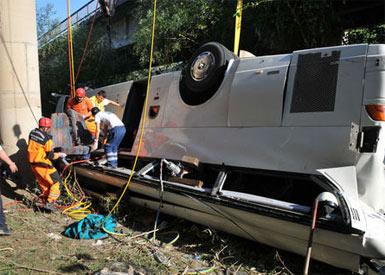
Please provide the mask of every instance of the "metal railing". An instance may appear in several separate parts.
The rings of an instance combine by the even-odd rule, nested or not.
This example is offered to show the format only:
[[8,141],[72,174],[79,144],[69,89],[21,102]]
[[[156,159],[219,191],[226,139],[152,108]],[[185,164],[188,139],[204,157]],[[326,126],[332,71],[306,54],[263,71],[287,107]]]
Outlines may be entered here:
[[[38,47],[39,49],[43,47],[54,40],[58,37],[67,32],[67,25],[68,17],[62,21],[45,33],[38,37]],[[97,0],[91,0],[83,6],[73,13],[71,15],[71,26],[77,25],[86,20],[94,14],[97,3]],[[100,12],[100,6],[98,6],[97,12]]]

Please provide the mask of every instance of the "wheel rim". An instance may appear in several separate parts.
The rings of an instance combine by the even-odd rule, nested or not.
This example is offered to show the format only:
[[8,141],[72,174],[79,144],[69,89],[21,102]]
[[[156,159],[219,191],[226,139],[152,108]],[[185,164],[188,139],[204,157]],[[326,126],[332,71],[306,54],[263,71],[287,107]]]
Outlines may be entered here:
[[192,79],[196,81],[202,81],[206,79],[212,70],[212,69],[215,65],[215,57],[211,52],[207,51],[205,51],[198,55],[193,62],[190,69],[190,74]]

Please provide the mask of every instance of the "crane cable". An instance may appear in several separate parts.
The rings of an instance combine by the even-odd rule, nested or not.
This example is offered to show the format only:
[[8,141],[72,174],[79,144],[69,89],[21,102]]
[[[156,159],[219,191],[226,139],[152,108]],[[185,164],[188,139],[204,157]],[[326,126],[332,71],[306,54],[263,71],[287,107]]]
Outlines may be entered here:
[[[105,218],[101,226],[103,230],[107,233],[111,235],[124,236],[129,236],[125,233],[119,233],[108,231],[104,226],[106,221],[116,208],[119,204],[126,192],[134,174],[135,169],[137,164],[142,143],[144,130],[144,126],[146,121],[146,117],[148,101],[148,97],[150,88],[151,76],[152,62],[154,46],[155,27],[156,17],[156,8],[157,0],[154,0],[153,18],[152,31],[151,41],[150,60],[149,65],[147,87],[144,108],[142,124],[140,137],[138,147],[133,166],[132,170],[126,185],[122,193],[117,201],[111,210]],[[71,81],[71,91],[73,91],[73,85],[74,77],[72,45],[72,34],[71,27],[69,24],[69,44],[72,68],[70,67]],[[187,274],[201,274],[209,272],[215,268],[215,264],[209,268],[204,270],[188,272]],[[153,237],[149,240],[152,241],[155,239],[156,233],[157,219],[155,222]],[[171,245],[173,243],[179,238],[179,232],[176,237],[170,242],[163,246]],[[181,270],[167,266],[171,271],[175,272],[179,272]],[[68,6],[68,10],[70,6],[70,0],[67,0]],[[66,184],[65,185],[68,193],[70,194]],[[71,20],[69,14],[69,23]],[[67,181],[68,177],[67,175],[65,182]],[[158,210],[160,212],[160,206]],[[88,208],[87,206],[84,208]]]
[[[67,34],[68,38],[68,47],[69,65],[70,77],[71,97],[75,97],[75,84],[81,68],[86,52],[89,41],[92,31],[95,19],[98,6],[98,1],[96,6],[95,11],[85,47],[81,61],[77,73],[75,80],[74,71],[75,73],[74,66],[73,52],[72,33],[71,15],[70,8],[70,0],[67,0],[67,26],[68,30]],[[72,218],[77,219],[81,219],[85,218],[88,214],[92,213],[91,204],[90,202],[83,202],[85,195],[81,188],[80,189],[82,193],[82,197],[79,201],[69,190],[67,184],[68,176],[72,173],[70,171],[67,176],[64,180],[64,185],[67,192],[70,197],[72,197],[73,201],[71,205],[58,207],[58,208],[62,209],[62,214],[68,215]],[[63,178],[63,174],[66,168],[71,165],[79,162],[74,162],[64,168],[62,174],[62,180]]]
[[75,86],[74,71],[73,52],[72,33],[71,15],[70,6],[70,0],[67,0],[67,24],[68,32],[67,30],[68,42],[69,64],[70,77],[71,97],[75,97]]
[[[127,236],[128,234],[119,233],[108,231],[104,226],[106,221],[119,204],[126,192],[134,174],[142,143],[147,110],[148,96],[150,87],[152,63],[154,42],[156,15],[156,8],[157,0],[154,0],[153,21],[151,43],[150,59],[146,94],[140,138],[139,141],[138,148],[131,174],[123,191],[117,202],[105,218],[102,224],[102,228],[107,234],[122,236]],[[70,0],[67,0],[68,26],[68,40],[69,54],[70,70],[71,92],[75,96],[74,84],[77,79],[88,44],[94,21],[96,13],[96,9],[93,20],[83,56],[75,79],[74,72],[73,51],[70,6]],[[235,30],[234,53],[238,54],[239,47],[240,31],[243,0],[238,0],[237,10],[237,14]],[[186,274],[201,274],[212,271],[215,267],[215,263],[212,267],[205,270],[190,272]],[[155,224],[153,237],[151,241],[155,239],[156,226],[157,222],[156,220]],[[89,211],[85,211],[81,210],[80,218]],[[63,211],[63,215],[66,210],[76,206],[76,204],[69,207]],[[175,272],[179,272],[180,270],[168,267]],[[71,195],[66,184],[65,184],[67,192]],[[178,237],[168,244],[169,245],[175,241],[179,237],[178,233]],[[64,181],[66,182],[69,176],[69,174]],[[86,209],[91,205],[86,205],[85,208]],[[78,218],[76,213],[73,214]]]
[[75,84],[76,84],[80,71],[81,68],[84,60],[88,45],[93,28],[95,20],[98,7],[99,3],[99,1],[95,1],[97,2],[94,14],[91,25],[87,40],[85,46],[81,60],[81,61],[77,70],[77,73],[75,79]]
[[[140,136],[137,153],[136,154],[135,159],[131,173],[126,185],[120,197],[106,217],[102,224],[102,227],[104,231],[112,235],[127,236],[127,234],[118,233],[109,231],[104,227],[105,222],[112,213],[116,208],[120,202],[126,191],[129,185],[134,174],[142,143],[144,127],[146,120],[147,107],[148,97],[150,87],[151,75],[152,63],[154,43],[155,30],[156,14],[156,8],[157,0],[154,0],[153,17],[152,31],[151,42],[150,59],[148,75],[147,87],[144,108],[143,117]],[[238,0],[237,11],[241,12],[240,13],[240,19],[241,15],[243,0]],[[240,22],[236,27],[236,33],[240,34]],[[239,38],[238,43],[239,45]]]
[[[142,124],[140,137],[139,141],[138,148],[132,170],[131,171],[130,176],[124,189],[122,193],[117,201],[111,210],[105,218],[101,226],[103,230],[107,233],[111,235],[122,236],[127,236],[130,234],[124,233],[120,233],[108,231],[104,226],[106,221],[119,204],[126,192],[133,176],[136,166],[141,148],[146,118],[148,97],[149,94],[151,77],[152,61],[154,45],[155,28],[156,16],[156,8],[157,0],[154,0],[153,19],[150,56],[150,61],[148,75],[147,87],[144,107]],[[207,273],[211,271],[216,267],[215,263],[210,267],[204,270],[192,271],[188,271],[184,274],[202,274]],[[162,262],[169,270],[178,273],[180,273],[181,270],[172,267]],[[179,237],[179,233],[177,233],[177,236],[171,241],[162,246],[163,247],[169,246],[175,242]],[[153,236],[149,241],[153,241],[155,238],[157,222],[157,218],[154,227],[154,232]],[[163,184],[161,187],[160,199],[162,200]],[[161,205],[159,206],[158,211],[159,213]],[[137,243],[140,244],[144,244],[149,242],[145,242],[143,243]],[[157,217],[159,217],[158,212]],[[161,201],[160,204],[163,202]]]
[[156,8],[157,0],[154,0],[153,18],[152,35],[151,40],[150,61],[148,75],[147,87],[145,100],[144,107],[142,124],[140,137],[137,151],[135,159],[131,173],[126,185],[121,195],[118,200],[113,207],[104,220],[102,224],[102,229],[107,233],[111,235],[126,236],[127,236],[127,234],[112,232],[107,230],[104,226],[105,223],[108,218],[116,208],[120,202],[124,195],[129,185],[134,174],[140,151],[142,143],[144,128],[145,123],[146,119],[147,107],[148,97],[150,86],[151,76],[152,62],[154,42],[155,26],[156,12]]

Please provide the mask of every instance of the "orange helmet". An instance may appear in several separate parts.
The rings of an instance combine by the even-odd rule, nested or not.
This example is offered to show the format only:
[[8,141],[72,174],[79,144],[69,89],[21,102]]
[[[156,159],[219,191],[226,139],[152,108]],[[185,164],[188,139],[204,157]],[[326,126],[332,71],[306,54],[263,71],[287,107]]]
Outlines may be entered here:
[[78,97],[85,97],[86,95],[86,93],[84,89],[82,88],[78,88],[76,91],[75,96]]
[[39,122],[39,127],[51,127],[52,125],[52,120],[48,118],[44,118],[44,117],[40,119]]

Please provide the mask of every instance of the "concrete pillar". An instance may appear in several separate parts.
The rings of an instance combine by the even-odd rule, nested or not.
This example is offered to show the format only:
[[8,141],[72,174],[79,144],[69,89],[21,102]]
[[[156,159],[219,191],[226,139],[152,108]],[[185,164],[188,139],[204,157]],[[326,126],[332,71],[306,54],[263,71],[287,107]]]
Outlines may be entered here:
[[33,177],[27,159],[27,151],[28,135],[30,131],[37,126],[37,121],[41,115],[40,91],[37,40],[35,0],[0,0],[0,142],[4,149],[19,168],[18,177],[30,181]]

